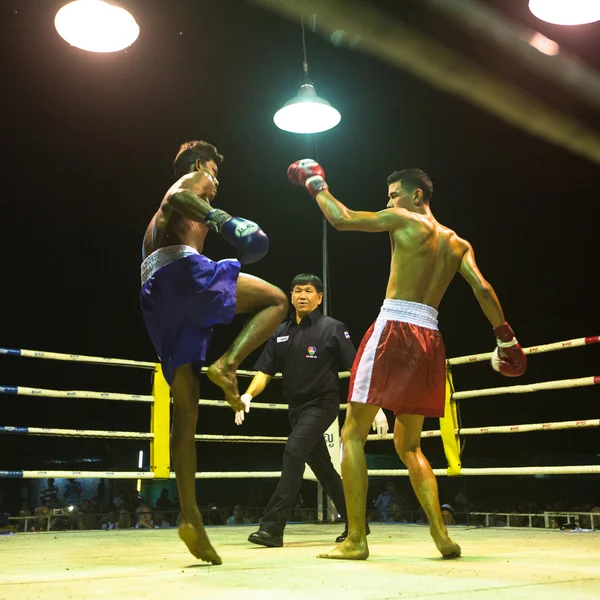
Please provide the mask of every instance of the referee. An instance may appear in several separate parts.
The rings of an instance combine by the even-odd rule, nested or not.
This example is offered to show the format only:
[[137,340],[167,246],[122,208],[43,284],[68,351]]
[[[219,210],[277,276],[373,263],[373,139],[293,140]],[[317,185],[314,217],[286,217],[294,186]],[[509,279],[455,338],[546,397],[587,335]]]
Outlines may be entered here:
[[[283,534],[288,516],[301,486],[306,462],[308,464],[343,518],[346,519],[346,508],[341,477],[333,466],[323,435],[339,414],[339,391],[338,372],[351,369],[356,351],[344,324],[320,313],[318,309],[323,297],[323,284],[317,276],[310,274],[299,274],[291,282],[291,301],[296,313],[283,322],[269,339],[255,366],[256,374],[242,399],[248,401],[260,394],[278,371],[283,373],[283,393],[289,405],[289,420],[292,430],[288,438],[283,455],[282,475],[261,519],[259,530],[249,536],[248,541],[268,547],[283,547]],[[346,530],[337,541],[343,541],[347,535]]]

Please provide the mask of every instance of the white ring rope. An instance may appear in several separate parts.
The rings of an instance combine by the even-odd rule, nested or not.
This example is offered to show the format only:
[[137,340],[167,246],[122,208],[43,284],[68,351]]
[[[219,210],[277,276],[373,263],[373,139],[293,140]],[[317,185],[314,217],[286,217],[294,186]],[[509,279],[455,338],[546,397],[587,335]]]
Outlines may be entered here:
[[122,366],[149,369],[155,369],[157,363],[153,362],[132,360],[80,355],[21,349],[0,348],[0,355],[6,355],[45,359],[94,364],[101,364],[115,366]]
[[[542,475],[540,474],[553,475],[588,474],[600,474],[600,465],[580,465],[578,466],[548,466],[526,467],[503,467],[481,468],[461,468],[460,475],[470,476],[489,475],[493,476],[516,475]],[[397,476],[408,476],[408,470],[368,470],[369,476],[380,476],[384,477]],[[435,476],[446,476],[448,474],[446,469],[433,469]]]
[[[454,400],[509,394],[517,394],[528,393],[545,390],[566,389],[590,386],[600,384],[600,376],[592,376],[582,378],[544,382],[531,384],[455,392],[451,395]],[[54,390],[16,386],[0,386],[0,394],[62,398],[78,398],[144,402],[153,403],[154,399],[152,395],[129,394],[122,394],[107,392],[68,390]],[[252,403],[252,407],[257,409],[278,410],[287,410],[287,405],[271,403]],[[207,406],[230,407],[225,400],[216,400],[200,399],[197,404]],[[347,404],[340,404],[340,410],[347,408]]]
[[566,389],[578,387],[582,387],[600,384],[600,376],[592,376],[582,378],[553,381],[530,384],[473,390],[452,393],[452,399],[457,400],[477,397],[492,396],[506,394],[516,394],[529,393],[543,390]]
[[[140,439],[153,439],[155,434],[142,432],[98,430],[78,430],[54,428],[24,427],[0,426],[0,434],[6,434],[93,438]],[[535,431],[564,430],[570,429],[600,427],[600,419],[515,425],[455,429],[455,434],[460,435],[471,435],[521,433]],[[195,434],[195,440],[205,442],[258,443],[287,443],[287,436],[257,436],[206,434]],[[422,438],[440,437],[441,430],[426,430],[421,433]],[[381,437],[374,434],[368,436],[367,441],[393,440],[393,433]]]
[[145,402],[153,403],[155,398],[151,395],[123,394],[106,392],[90,391],[60,390],[54,390],[16,386],[0,386],[0,394],[4,394],[26,396],[33,396],[59,398],[79,398],[96,399],[126,401]]
[[129,439],[146,439],[150,440],[154,438],[154,433],[122,431],[92,430],[76,429],[78,430],[54,428],[26,427],[22,427],[0,426],[0,434],[11,434],[41,436],[76,437],[85,438],[106,438]]
[[197,441],[212,442],[230,442],[237,443],[235,442],[254,443],[286,443],[288,438],[284,436],[261,436],[255,435],[251,436],[235,435],[227,436],[229,435],[205,434],[198,434],[194,436]]
[[[25,357],[88,363],[154,369],[157,364],[153,362],[90,356],[21,349],[0,348],[0,354]],[[527,354],[535,354],[587,345],[596,343],[600,343],[600,336],[588,336],[585,337],[526,348],[523,350]],[[492,352],[452,358],[447,361],[450,366],[475,362],[480,362],[491,358]],[[237,375],[253,377],[256,372],[248,370],[238,370]],[[338,373],[339,378],[350,378],[350,372],[346,371]],[[275,378],[280,378],[282,373],[276,373]],[[204,373],[207,368],[203,368]]]
[[[455,434],[463,436],[470,435],[493,434],[500,434],[521,433],[535,431],[564,430],[582,428],[600,427],[600,419],[585,420],[528,424],[500,426],[493,426],[455,429]],[[394,433],[383,436],[372,434],[367,437],[367,441],[394,440]],[[426,430],[421,433],[421,438],[441,437],[441,430]]]
[[[578,338],[570,340],[525,348],[524,351],[527,354],[536,354],[582,346],[596,343],[600,343],[600,336],[587,336],[589,337]],[[494,352],[488,352],[473,355],[469,355],[448,359],[447,363],[451,366],[489,360]]]
[[[288,410],[288,404],[266,403],[261,403],[252,401],[251,406],[252,409],[282,410]],[[224,400],[209,400],[201,399],[197,404],[204,406],[213,406],[226,407],[230,408],[230,405]]]
[[[580,387],[600,384],[600,376],[458,392],[452,394],[453,400],[495,395],[528,393],[536,391]],[[66,398],[79,398],[147,402],[154,402],[154,396],[71,390],[64,391],[12,386],[0,386],[0,394]],[[13,434],[134,439],[154,439],[153,433],[94,430],[74,430],[49,428],[1,426],[0,434]],[[150,362],[17,349],[0,348],[0,355],[7,355],[108,365],[155,369],[157,363]],[[64,478],[154,479],[155,473],[144,472],[81,471],[0,471],[0,478]],[[581,465],[577,466],[467,468],[461,469],[461,475],[515,475],[600,473],[600,465]],[[600,419],[502,426],[464,428],[455,430],[456,435],[476,435],[496,433],[517,433],[533,431],[596,427],[600,427]],[[285,443],[288,437],[256,436],[233,436],[206,434],[195,435],[196,441],[218,442]],[[279,478],[282,472],[257,471],[253,472],[214,472],[196,473],[197,479]],[[527,354],[541,353],[586,345],[600,342],[600,336],[591,336],[524,349]],[[490,359],[492,352],[448,359],[448,366],[482,361]],[[368,470],[370,476],[408,476],[408,470]],[[271,403],[253,403],[253,409],[287,410],[287,405]],[[223,400],[209,400],[199,399],[198,405],[225,407],[230,405]],[[422,431],[422,437],[439,437],[442,433],[438,430]],[[367,436],[370,441],[394,439],[392,433],[382,437],[375,435]],[[236,373],[241,376],[254,376],[255,372],[240,370]],[[434,469],[435,474],[441,476],[448,475],[446,469]],[[339,378],[349,378],[350,372],[339,372]],[[280,378],[282,374],[278,373],[274,376]],[[170,472],[170,479],[176,475]],[[346,403],[339,408],[347,408]]]
[[[541,475],[600,474],[600,465],[580,465],[576,466],[501,467],[483,468],[463,468],[460,474],[466,476],[504,476]],[[82,479],[91,478],[124,479],[155,479],[155,474],[151,472],[80,471],[49,471],[0,471],[0,478],[22,478],[33,479],[56,478],[78,478]],[[251,479],[278,478],[282,475],[280,471],[248,471],[218,472],[196,472],[196,479]],[[376,469],[367,471],[369,476],[378,477],[408,476],[408,470],[402,469]],[[435,476],[448,476],[447,469],[433,469]],[[175,472],[170,472],[170,479],[175,479]]]

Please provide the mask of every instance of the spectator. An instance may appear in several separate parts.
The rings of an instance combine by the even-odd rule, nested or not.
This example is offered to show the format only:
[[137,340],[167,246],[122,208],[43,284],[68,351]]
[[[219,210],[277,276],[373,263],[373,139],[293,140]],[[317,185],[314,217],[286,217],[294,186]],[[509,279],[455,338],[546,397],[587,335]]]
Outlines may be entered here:
[[241,505],[235,505],[233,511],[233,515],[228,518],[226,522],[227,525],[234,525],[249,524],[251,523],[250,519],[246,518],[243,514],[243,509]]
[[454,525],[456,522],[455,513],[453,507],[449,504],[444,504],[440,507],[443,521],[445,525]]
[[138,506],[136,510],[137,518],[136,529],[147,528],[153,528],[154,524],[152,518],[152,512],[151,508],[142,503]]
[[466,489],[466,482],[462,481],[460,488],[454,499],[454,504],[459,512],[467,512],[469,508],[469,502]]
[[31,531],[45,531],[49,529],[49,523],[52,511],[48,506],[43,505],[36,508],[34,512],[35,520]]
[[246,509],[244,512],[244,517],[249,520],[250,523],[256,523],[257,521],[257,519],[250,509]]
[[224,521],[222,516],[218,510],[214,502],[209,502],[207,506],[206,518],[205,519],[205,524],[210,525],[224,525]]
[[80,502],[82,491],[82,484],[75,479],[68,479],[69,482],[65,488],[64,500],[66,505],[75,506],[79,504]]
[[59,504],[58,499],[59,490],[57,486],[55,486],[55,478],[48,478],[47,482],[49,486],[43,490],[40,495],[40,499],[41,505],[50,508],[57,508]]
[[117,525],[119,519],[118,510],[115,504],[111,503],[108,507],[108,512],[102,516],[101,523],[101,529],[105,530],[116,529]]
[[116,508],[119,509],[125,504],[125,500],[122,492],[120,490],[113,499],[113,503]]
[[[18,514],[19,517],[29,517],[33,514],[30,508],[28,500],[22,500],[21,508]],[[25,531],[29,530],[30,526],[31,526],[32,520],[23,520],[19,522],[19,531]],[[27,522],[27,528],[25,526]]]
[[392,508],[397,500],[397,494],[393,482],[389,481],[386,484],[386,489],[378,497],[375,502],[375,506],[379,511],[379,521],[387,522],[391,515]]
[[81,530],[90,530],[96,528],[96,517],[92,504],[89,500],[84,500],[80,506],[80,509],[77,514],[77,528]]
[[167,512],[172,510],[173,504],[170,499],[168,495],[168,488],[163,488],[159,497],[156,503],[156,508],[162,511],[167,511]]
[[118,516],[117,527],[119,529],[132,529],[132,518],[130,512],[126,510],[127,509],[122,505],[118,512]]
[[161,511],[154,512],[154,523],[156,528],[169,528],[172,526],[170,520],[169,514]]

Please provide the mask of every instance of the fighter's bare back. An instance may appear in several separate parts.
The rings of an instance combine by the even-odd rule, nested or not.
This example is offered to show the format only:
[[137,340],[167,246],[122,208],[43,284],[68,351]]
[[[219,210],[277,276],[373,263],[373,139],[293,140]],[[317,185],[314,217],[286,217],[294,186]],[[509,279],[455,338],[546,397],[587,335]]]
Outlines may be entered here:
[[[185,175],[174,184],[166,193],[158,210],[151,220],[144,235],[143,248],[143,258],[160,248],[175,245],[187,245],[202,253],[204,242],[209,230],[203,222],[188,217],[205,217],[211,209],[210,203],[216,195],[216,187],[217,165],[212,161],[208,161],[204,166],[205,170],[200,170]],[[177,201],[180,210],[174,210],[173,205]]]
[[403,213],[402,225],[389,233],[392,246],[392,254],[389,278],[385,298],[405,300],[422,303],[437,309],[446,290],[460,266],[463,257],[469,248],[469,244],[452,230],[442,225],[429,215],[416,214],[401,208],[391,209]]

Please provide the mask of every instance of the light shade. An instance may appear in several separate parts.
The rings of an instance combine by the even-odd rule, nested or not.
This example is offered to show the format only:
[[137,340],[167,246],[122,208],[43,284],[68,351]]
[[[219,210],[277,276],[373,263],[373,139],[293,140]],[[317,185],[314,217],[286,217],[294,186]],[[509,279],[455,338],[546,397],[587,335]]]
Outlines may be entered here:
[[538,18],[553,24],[564,25],[576,25],[590,23],[600,20],[600,0],[530,0],[529,5],[530,11]]
[[55,16],[55,26],[60,36],[71,45],[90,52],[115,52],[128,47],[138,38],[140,29],[132,15],[124,9],[112,5],[100,0],[77,0],[62,7]]
[[307,83],[302,85],[297,96],[285,104],[274,116],[274,122],[276,126],[283,130],[294,133],[309,134],[323,132],[336,126],[341,120],[341,114],[326,101],[318,96],[312,84]]

